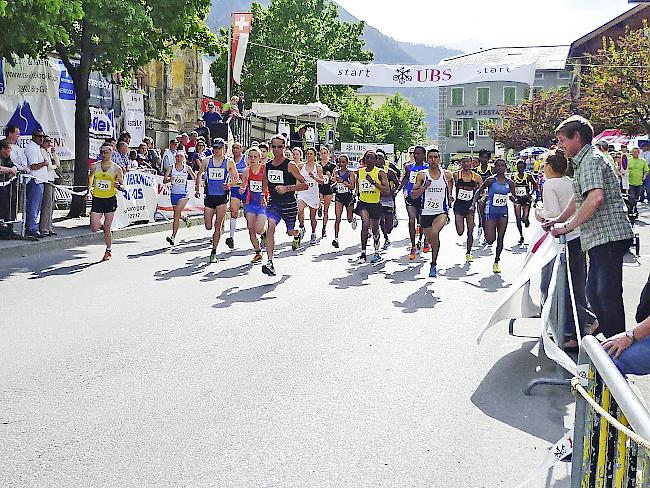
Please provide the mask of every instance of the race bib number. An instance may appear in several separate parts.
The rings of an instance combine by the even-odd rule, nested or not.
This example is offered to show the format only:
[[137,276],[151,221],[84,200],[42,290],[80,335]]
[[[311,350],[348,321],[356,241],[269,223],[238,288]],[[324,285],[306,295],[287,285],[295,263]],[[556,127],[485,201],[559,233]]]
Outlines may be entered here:
[[174,176],[172,180],[172,184],[175,186],[181,186],[186,184],[186,177],[180,176]]
[[316,184],[315,180],[311,179],[307,180],[306,178],[307,185],[308,183],[308,188],[311,189],[315,187],[316,185]]
[[258,193],[262,193],[262,182],[260,181],[250,181],[249,187],[251,191],[251,192]]
[[442,202],[439,200],[426,200],[425,203],[425,209],[431,211],[438,211],[442,210]]
[[515,190],[515,195],[518,197],[523,197],[527,195],[527,192],[526,187],[516,187]]
[[209,170],[209,179],[212,180],[224,180],[225,175],[225,171],[224,168],[208,168]]
[[459,200],[466,201],[471,201],[473,198],[473,191],[464,189],[460,189],[458,190],[458,194],[457,196]]
[[111,187],[111,180],[99,179],[97,180],[96,181],[96,186],[97,190],[104,191],[109,191]]
[[349,188],[345,185],[343,183],[339,183],[338,185],[337,183],[337,193],[347,193],[349,192]]
[[414,171],[411,171],[409,174],[409,181],[411,184],[415,184],[417,177],[418,172]]
[[361,180],[360,182],[360,186],[361,192],[365,193],[369,193],[374,191],[376,187],[375,186],[375,185],[366,180]]
[[269,182],[273,184],[284,184],[284,174],[282,170],[269,170],[268,173],[267,177]]
[[324,182],[323,184],[329,184],[330,178],[330,176],[329,175],[325,175],[323,176]]
[[507,195],[499,194],[494,194],[493,197],[493,206],[498,207],[503,207],[507,205]]

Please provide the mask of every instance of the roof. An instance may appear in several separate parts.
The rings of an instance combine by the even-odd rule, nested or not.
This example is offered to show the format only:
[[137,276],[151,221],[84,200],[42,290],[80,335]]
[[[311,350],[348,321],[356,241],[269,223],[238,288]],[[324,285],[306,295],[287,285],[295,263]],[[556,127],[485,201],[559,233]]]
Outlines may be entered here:
[[339,116],[339,114],[330,110],[328,106],[319,102],[304,104],[258,103],[260,102],[253,102],[252,107],[252,112],[261,117],[271,118],[274,117],[284,117],[299,118],[311,120],[321,123],[335,123]]
[[483,50],[473,53],[448,58],[442,61],[441,64],[508,64],[512,63],[519,64],[536,64],[538,70],[564,70],[566,65],[567,58],[570,47],[569,45],[560,45],[556,46],[509,47],[492,48]]

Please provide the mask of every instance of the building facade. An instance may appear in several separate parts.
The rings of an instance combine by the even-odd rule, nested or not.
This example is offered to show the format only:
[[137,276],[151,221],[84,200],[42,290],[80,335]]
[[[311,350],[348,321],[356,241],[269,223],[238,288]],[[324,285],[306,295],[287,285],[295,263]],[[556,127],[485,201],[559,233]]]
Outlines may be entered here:
[[[497,148],[494,140],[489,137],[486,127],[487,122],[501,122],[500,107],[520,104],[522,100],[531,96],[531,87],[523,83],[501,82],[463,84],[439,88],[439,147],[445,163],[471,153],[477,154],[480,149],[487,149],[494,154]],[[443,60],[441,64],[526,64],[535,63],[537,67],[532,92],[571,86],[571,72],[566,67],[569,46],[542,46],[533,47],[494,48]],[[470,129],[474,129],[476,134],[476,146],[472,149],[467,146],[467,134]]]

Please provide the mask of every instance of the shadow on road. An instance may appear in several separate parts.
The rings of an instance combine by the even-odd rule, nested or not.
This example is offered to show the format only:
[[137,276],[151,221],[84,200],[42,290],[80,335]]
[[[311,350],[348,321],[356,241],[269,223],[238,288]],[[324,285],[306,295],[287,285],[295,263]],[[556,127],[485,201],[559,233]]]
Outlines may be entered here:
[[475,272],[469,273],[470,268],[471,264],[467,263],[462,266],[457,264],[452,267],[447,269],[443,272],[440,273],[440,275],[448,279],[453,280],[458,280],[462,278],[466,278],[477,275],[479,274]]
[[188,277],[200,273],[210,265],[207,256],[198,256],[188,261],[187,266],[178,268],[173,270],[163,270],[157,271],[153,274],[157,281],[162,281],[180,277]]
[[476,284],[466,281],[463,282],[476,288],[480,288],[489,293],[494,293],[499,291],[502,289],[507,288],[511,285],[506,283],[499,274],[495,274],[483,278]]
[[206,282],[213,281],[219,279],[240,277],[246,275],[254,267],[249,263],[232,268],[228,268],[218,272],[208,272],[201,278],[200,282]]
[[428,282],[423,284],[420,288],[406,298],[403,302],[393,301],[393,305],[397,308],[401,308],[402,313],[415,313],[422,309],[433,309],[441,300],[433,295],[434,291],[430,289],[435,284],[432,282]]
[[338,257],[348,255],[353,255],[359,252],[359,245],[354,245],[356,246],[351,246],[344,249],[334,251],[318,255],[313,257],[312,260],[314,262],[335,261]]
[[73,265],[60,267],[56,268],[48,268],[33,272],[33,275],[28,278],[30,279],[38,279],[45,278],[51,276],[55,276],[72,275],[80,272],[95,265],[102,264],[103,262],[100,258],[100,260],[92,262],[78,263]]
[[366,281],[369,277],[371,275],[380,273],[386,265],[387,261],[384,260],[377,264],[372,264],[368,263],[357,268],[351,268],[347,270],[348,275],[343,277],[335,278],[329,284],[333,286],[337,289],[346,289],[356,287],[360,287],[368,285]]
[[[512,352],[499,359],[489,371],[471,397],[471,401],[484,413],[492,418],[551,443],[557,442],[564,434],[564,417],[567,407],[574,399],[568,386],[558,386],[538,387],[531,396],[525,396],[523,390],[531,380],[546,376],[555,377],[555,364],[543,356],[539,359],[530,352],[538,341],[527,341],[521,345],[520,349]],[[541,371],[536,371],[537,366],[541,367]]]
[[421,263],[415,266],[409,266],[400,269],[389,274],[384,273],[386,278],[393,284],[401,284],[407,282],[411,282],[416,280],[420,280],[425,279],[418,276],[422,267]]
[[223,291],[217,298],[220,302],[213,305],[212,308],[227,308],[236,303],[252,303],[262,301],[271,300],[277,297],[267,295],[275,291],[278,287],[289,279],[290,275],[284,275],[277,282],[260,285],[252,288],[241,289],[238,287],[231,287]]

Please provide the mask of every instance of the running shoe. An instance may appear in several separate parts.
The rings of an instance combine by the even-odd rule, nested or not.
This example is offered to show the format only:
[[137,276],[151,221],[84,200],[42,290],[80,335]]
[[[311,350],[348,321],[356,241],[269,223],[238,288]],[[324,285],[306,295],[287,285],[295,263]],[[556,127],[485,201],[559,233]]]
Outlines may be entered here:
[[425,242],[423,250],[424,253],[429,253],[431,249],[429,242]]
[[300,235],[296,236],[295,236],[292,243],[292,248],[294,251],[298,249],[300,245],[301,240]]
[[374,264],[380,262],[382,258],[381,257],[378,252],[374,253],[371,259],[370,258],[370,263]]
[[519,240],[519,245],[523,245],[524,243],[524,237],[522,236]]
[[323,228],[322,231],[322,236],[323,238],[327,237],[327,232],[325,228]]
[[103,255],[102,261],[106,261],[110,260],[112,255],[110,250],[107,249],[105,252],[104,257]]
[[500,273],[500,269],[498,261],[493,264],[493,273]]
[[391,242],[387,239],[386,239],[382,247],[382,250],[386,250],[390,248]]
[[420,225],[416,225],[415,231],[415,235],[418,236],[420,235],[421,231],[421,227]]
[[319,218],[323,216],[323,211],[322,206],[319,206],[317,214]]
[[263,265],[262,268],[262,272],[267,275],[270,276],[275,276],[276,274],[272,261],[268,261],[267,264]]
[[527,219],[523,221],[524,224],[527,229],[530,225],[530,223],[529,219]]
[[228,237],[227,239],[226,237],[226,244],[230,249],[234,249],[234,240],[232,237]]
[[351,223],[351,226],[352,230],[356,230],[357,226],[357,221],[356,217],[353,217],[353,219]]
[[483,233],[483,229],[479,225],[477,235],[477,240],[480,241]]
[[168,236],[166,239],[167,242],[172,246],[176,245],[175,244],[174,239],[172,236]]
[[187,216],[181,216],[181,218],[184,222],[187,228],[190,228],[192,224],[192,223],[189,217]]
[[393,229],[397,227],[399,222],[395,214],[393,217]]
[[338,250],[339,246],[338,239],[334,239],[332,242],[333,247],[337,248]]
[[210,255],[210,260],[209,258],[210,263],[216,263],[217,261],[216,252],[212,252]]
[[471,253],[467,253],[466,256],[466,262],[473,262],[473,257]]
[[421,250],[422,248],[422,242],[417,240],[416,245],[417,250]]
[[252,264],[256,264],[263,260],[261,253],[257,251],[251,261]]
[[367,258],[365,254],[363,254],[356,260],[356,264],[363,264],[367,263]]
[[415,247],[413,247],[410,252],[409,256],[408,256],[410,260],[414,260],[415,259],[417,255],[417,251]]
[[312,233],[310,239],[310,244],[312,245],[316,244],[317,238],[315,233]]
[[267,235],[266,230],[260,237],[260,249],[263,250],[266,248],[266,239]]
[[431,265],[429,275],[429,277],[433,278],[437,277],[437,270],[436,265]]
[[306,231],[305,227],[301,226],[299,232],[300,239],[302,239],[304,236],[306,232]]

